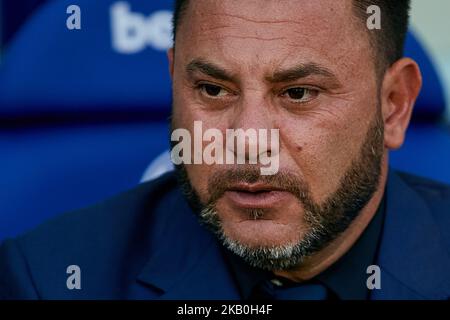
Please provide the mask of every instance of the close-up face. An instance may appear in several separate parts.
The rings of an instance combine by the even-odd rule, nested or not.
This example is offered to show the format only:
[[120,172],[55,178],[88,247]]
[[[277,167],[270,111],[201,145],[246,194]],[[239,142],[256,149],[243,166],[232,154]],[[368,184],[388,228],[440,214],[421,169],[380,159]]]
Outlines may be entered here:
[[450,81],[449,0],[110,0],[96,1],[0,0],[0,151],[0,175],[4,186],[0,203],[0,300],[175,300],[177,316],[213,317],[221,300],[274,301],[256,310],[237,303],[224,312],[249,314],[292,313],[288,308],[277,308],[277,301],[412,300],[450,300]]
[[[352,1],[319,0],[315,1],[299,0],[286,1],[266,0],[237,1],[233,0],[198,0],[190,2],[178,27],[174,51],[169,52],[173,82],[173,104],[172,129],[185,128],[194,136],[194,121],[201,121],[203,132],[212,128],[220,130],[225,138],[227,129],[279,129],[279,147],[269,146],[270,155],[279,157],[279,168],[277,174],[265,176],[259,174],[258,165],[240,164],[186,164],[179,169],[188,175],[186,179],[202,209],[202,219],[215,228],[229,248],[244,257],[265,252],[273,258],[270,262],[261,262],[262,268],[271,263],[275,268],[288,268],[301,261],[302,257],[312,253],[345,229],[371,198],[378,186],[380,169],[386,160],[383,138],[383,121],[373,48],[370,43],[367,29],[355,15]],[[282,252],[287,256],[298,255],[294,262],[283,261]],[[256,142],[248,139],[247,147]]]

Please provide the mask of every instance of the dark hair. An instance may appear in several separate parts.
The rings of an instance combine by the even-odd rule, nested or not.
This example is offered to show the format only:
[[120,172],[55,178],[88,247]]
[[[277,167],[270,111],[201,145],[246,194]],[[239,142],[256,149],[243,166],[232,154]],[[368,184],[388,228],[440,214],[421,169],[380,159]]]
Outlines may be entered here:
[[[382,25],[380,30],[368,30],[370,41],[376,52],[374,56],[377,69],[383,72],[391,65],[403,56],[404,44],[409,22],[409,13],[411,0],[353,0],[355,14],[360,20],[366,29],[366,22],[369,16],[367,13],[367,8],[372,5],[378,6],[381,10],[381,21]],[[175,0],[175,6],[173,22],[173,36],[175,40],[177,29],[190,0]],[[377,60],[378,56],[382,60]]]
[[409,16],[411,0],[353,0],[355,14],[366,27],[366,22],[368,17],[367,8],[372,5],[378,6],[381,11],[381,29],[367,30],[369,34],[369,39],[375,51],[375,62],[377,69],[383,73],[390,66],[403,56],[404,45],[409,23]]

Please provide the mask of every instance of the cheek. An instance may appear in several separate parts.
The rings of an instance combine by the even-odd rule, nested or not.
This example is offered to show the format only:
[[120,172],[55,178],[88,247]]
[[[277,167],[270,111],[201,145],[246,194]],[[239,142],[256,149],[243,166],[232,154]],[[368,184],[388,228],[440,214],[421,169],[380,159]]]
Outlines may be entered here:
[[310,121],[304,120],[302,124],[285,125],[284,129],[280,130],[281,143],[285,150],[281,152],[281,156],[286,162],[280,165],[284,167],[289,167],[294,166],[294,170],[298,172],[308,184],[310,188],[311,194],[315,202],[321,203],[338,188],[341,179],[350,167],[352,163],[359,155],[360,146],[365,136],[365,132],[361,126],[357,125],[353,125],[348,121],[344,122],[340,121]]
[[185,165],[189,180],[192,186],[198,194],[200,197],[200,199],[203,203],[206,199],[205,194],[206,189],[207,191],[207,186],[206,179],[202,179],[202,175],[204,174],[204,169],[200,168],[200,165]]
[[[172,117],[173,129],[180,128],[187,129],[191,137],[191,164],[185,164],[186,169],[190,183],[199,196],[201,201],[204,203],[209,199],[208,186],[208,180],[215,171],[217,171],[217,167],[222,165],[209,165],[204,162],[203,151],[212,142],[203,139],[203,135],[208,129],[212,128],[220,130],[224,137],[226,126],[222,116],[214,113],[209,113],[188,99],[184,99],[181,92],[178,97],[174,97],[173,110]],[[201,164],[193,164],[195,151],[200,152]],[[201,128],[195,131],[194,126],[196,121],[201,121]],[[201,147],[194,140],[199,138]]]
[[183,91],[179,89],[178,93],[174,93],[173,97],[172,116],[172,122],[175,128],[183,128],[190,129],[193,125],[195,118],[196,120],[195,110],[190,102],[189,104],[188,101],[183,95]]

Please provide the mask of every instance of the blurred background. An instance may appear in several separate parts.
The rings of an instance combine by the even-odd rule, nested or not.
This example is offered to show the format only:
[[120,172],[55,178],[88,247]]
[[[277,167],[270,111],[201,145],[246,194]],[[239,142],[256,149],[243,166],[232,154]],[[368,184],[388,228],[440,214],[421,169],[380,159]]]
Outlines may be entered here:
[[[58,214],[86,206],[130,188],[145,180],[151,179],[170,168],[168,153],[168,120],[171,102],[170,83],[165,52],[171,46],[171,0],[0,0],[0,240],[17,235]],[[412,124],[408,132],[407,141],[402,149],[392,153],[392,166],[403,170],[450,183],[450,108],[446,102],[450,101],[450,0],[413,0],[412,21],[405,54],[419,61],[424,77],[424,87],[415,108]],[[81,25],[72,15],[78,11],[73,5],[80,7]]]

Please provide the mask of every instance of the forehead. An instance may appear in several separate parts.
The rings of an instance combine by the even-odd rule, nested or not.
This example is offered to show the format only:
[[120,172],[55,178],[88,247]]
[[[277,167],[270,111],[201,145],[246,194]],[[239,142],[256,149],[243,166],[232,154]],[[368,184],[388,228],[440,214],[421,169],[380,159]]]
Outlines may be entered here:
[[312,60],[319,63],[336,63],[344,60],[348,63],[356,62],[355,54],[366,51],[370,51],[368,38],[363,23],[359,22],[354,14],[351,0],[335,1],[331,0],[196,0],[191,0],[178,30],[176,47],[180,47],[181,55],[186,59],[198,57],[213,57],[231,63],[241,64],[262,63],[270,65],[287,63],[291,60]]

